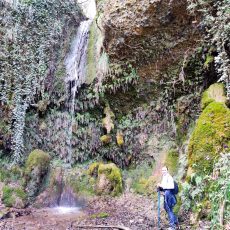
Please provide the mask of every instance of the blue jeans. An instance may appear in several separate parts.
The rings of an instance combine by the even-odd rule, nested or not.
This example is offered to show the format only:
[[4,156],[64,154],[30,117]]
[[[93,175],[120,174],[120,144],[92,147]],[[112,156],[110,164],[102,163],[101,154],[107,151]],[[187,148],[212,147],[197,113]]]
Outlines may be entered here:
[[164,193],[164,208],[168,215],[170,226],[170,227],[175,228],[177,223],[178,223],[177,217],[176,216],[173,211],[173,207],[174,207],[177,201],[176,202],[176,198],[174,194],[172,194],[170,190],[165,190]]

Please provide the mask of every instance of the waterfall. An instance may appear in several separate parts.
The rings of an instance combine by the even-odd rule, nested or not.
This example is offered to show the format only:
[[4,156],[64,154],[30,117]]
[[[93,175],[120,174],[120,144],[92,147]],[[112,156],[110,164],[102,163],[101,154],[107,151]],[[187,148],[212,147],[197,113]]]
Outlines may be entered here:
[[71,121],[69,126],[68,135],[68,142],[67,144],[69,148],[67,152],[68,152],[67,162],[71,162],[72,156],[71,139],[72,141],[72,129],[74,122],[75,101],[76,99],[77,93],[80,88],[85,81],[86,77],[87,54],[87,50],[89,38],[90,27],[96,14],[96,5],[95,0],[78,0],[78,4],[79,4],[83,12],[88,19],[81,22],[79,27],[75,38],[72,44],[70,53],[67,56],[65,61],[66,73],[66,79],[65,79],[68,96],[67,108],[70,113],[71,117]]
[[74,111],[75,99],[77,91],[84,82],[85,80],[86,71],[87,57],[87,49],[89,34],[89,29],[92,22],[92,20],[90,19],[85,21],[81,22],[80,26],[79,26],[77,34],[72,46],[71,50],[73,50],[71,52],[66,59],[65,63],[67,75],[66,79],[69,95],[69,101],[68,105],[71,115]]

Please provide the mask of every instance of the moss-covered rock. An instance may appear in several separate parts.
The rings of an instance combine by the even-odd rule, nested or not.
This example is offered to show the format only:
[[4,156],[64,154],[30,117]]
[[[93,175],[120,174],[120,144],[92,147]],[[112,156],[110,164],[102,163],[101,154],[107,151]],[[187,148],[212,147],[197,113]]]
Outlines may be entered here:
[[193,132],[190,140],[188,149],[189,159],[189,166],[196,170],[198,172],[202,173],[207,173],[212,171],[212,167],[214,159],[218,159],[221,152],[225,150],[225,151],[229,151],[230,135],[230,111],[224,103],[216,102],[211,102],[204,110],[197,121],[195,128]]
[[116,136],[116,138],[118,146],[122,146],[124,143],[124,138],[122,133],[118,132]]
[[88,173],[90,176],[94,176],[97,177],[98,175],[98,168],[101,163],[99,162],[95,162],[91,164],[90,164],[88,169]]
[[97,194],[102,195],[110,195],[114,196],[119,195],[122,191],[122,177],[120,169],[113,163],[108,164],[98,163],[100,162],[95,162],[90,165],[88,170],[88,174],[93,177],[97,180],[93,180],[93,183],[95,183],[95,189]]
[[40,189],[43,182],[48,171],[50,162],[50,158],[49,154],[46,153],[41,150],[35,149],[37,150],[32,151],[29,156],[26,162],[25,174],[26,178],[26,185],[29,197],[32,197],[36,195]]
[[122,191],[122,178],[120,170],[114,163],[109,163],[111,164],[100,164],[98,168],[98,177],[97,190],[98,194],[110,194],[113,196],[119,195]]
[[98,165],[94,164],[89,165],[91,166],[88,170],[84,169],[81,167],[76,167],[72,169],[67,173],[65,174],[64,183],[66,187],[70,187],[74,196],[78,198],[78,201],[83,201],[85,197],[89,197],[90,196],[95,195],[94,187],[95,187],[96,182],[96,178],[98,167]]
[[101,213],[96,213],[92,215],[91,214],[91,218],[94,218],[92,219],[97,218],[106,218],[110,216],[108,213],[104,212],[99,212]]
[[102,144],[107,144],[111,142],[112,139],[110,135],[106,134],[108,135],[104,135],[100,137],[100,141],[104,143]]
[[2,190],[3,191],[2,200],[2,201],[5,205],[7,207],[24,208],[26,204],[26,199],[27,197],[25,192],[22,188],[18,187],[14,188],[15,187],[5,186],[4,186]]
[[50,158],[49,154],[44,152],[44,151],[37,149],[30,153],[28,158],[26,162],[26,167],[25,171],[27,174],[34,170],[36,168],[38,168],[40,172],[41,171],[47,171],[50,162]]
[[224,86],[222,83],[216,83],[212,85],[203,93],[201,103],[202,110],[203,109],[212,102],[220,102],[225,103],[227,99],[225,95],[225,91]]

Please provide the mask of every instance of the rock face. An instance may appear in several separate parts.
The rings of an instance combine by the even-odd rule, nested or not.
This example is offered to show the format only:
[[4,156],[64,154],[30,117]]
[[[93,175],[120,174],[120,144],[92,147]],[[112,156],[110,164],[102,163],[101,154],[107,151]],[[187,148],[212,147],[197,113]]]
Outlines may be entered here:
[[105,32],[105,40],[104,44],[107,52],[112,60],[124,61],[128,60],[137,67],[139,76],[146,78],[150,78],[174,63],[175,63],[187,52],[193,48],[199,36],[194,19],[187,11],[187,1],[181,0],[124,0],[125,1],[117,0],[115,1],[109,0],[104,7],[104,18],[102,19]]

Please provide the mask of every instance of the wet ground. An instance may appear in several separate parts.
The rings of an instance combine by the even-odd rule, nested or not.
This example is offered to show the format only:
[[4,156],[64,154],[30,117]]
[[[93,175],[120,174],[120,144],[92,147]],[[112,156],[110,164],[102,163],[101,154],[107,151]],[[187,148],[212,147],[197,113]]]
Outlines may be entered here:
[[0,222],[0,230],[47,230],[63,230],[70,229],[71,223],[76,220],[82,218],[84,215],[82,211],[78,208],[48,208],[44,209],[33,209],[31,210],[31,214],[15,218],[9,218],[5,219]]

